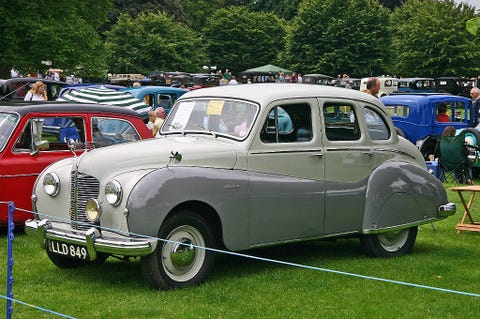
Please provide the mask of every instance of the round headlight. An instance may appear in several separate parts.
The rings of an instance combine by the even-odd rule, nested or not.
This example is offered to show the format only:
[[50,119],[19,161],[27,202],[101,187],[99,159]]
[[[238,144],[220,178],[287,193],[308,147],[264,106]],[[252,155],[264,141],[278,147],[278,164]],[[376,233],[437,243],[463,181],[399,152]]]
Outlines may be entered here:
[[101,215],[101,207],[99,202],[95,199],[89,199],[87,202],[85,209],[86,215],[89,221],[93,222],[97,222],[99,219]]
[[60,180],[57,174],[55,173],[50,173],[46,174],[43,180],[43,188],[46,193],[50,196],[54,197],[54,196],[58,195],[58,194],[60,190]]
[[105,193],[106,201],[110,204],[114,206],[118,206],[120,203],[122,199],[122,189],[121,184],[117,181],[115,180],[111,180],[113,181],[108,182],[105,187]]

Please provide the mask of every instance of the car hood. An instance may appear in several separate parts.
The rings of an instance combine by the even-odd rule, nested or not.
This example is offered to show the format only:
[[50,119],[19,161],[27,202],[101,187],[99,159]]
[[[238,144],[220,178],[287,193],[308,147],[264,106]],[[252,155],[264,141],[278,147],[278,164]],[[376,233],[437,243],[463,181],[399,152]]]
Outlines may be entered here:
[[196,135],[188,136],[174,136],[170,135],[131,143],[120,144],[112,146],[96,149],[86,153],[79,158],[78,164],[81,171],[86,171],[85,168],[89,171],[93,170],[97,172],[102,171],[121,171],[125,172],[130,170],[149,169],[154,169],[169,166],[198,166],[230,169],[234,167],[236,162],[236,153],[233,145],[239,142],[216,138],[212,136],[200,136]]

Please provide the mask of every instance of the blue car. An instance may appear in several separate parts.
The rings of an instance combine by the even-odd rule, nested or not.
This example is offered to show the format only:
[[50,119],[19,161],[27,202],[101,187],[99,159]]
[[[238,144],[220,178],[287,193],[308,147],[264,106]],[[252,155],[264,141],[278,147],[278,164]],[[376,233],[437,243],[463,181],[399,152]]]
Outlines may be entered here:
[[[473,145],[478,146],[480,143],[480,131],[475,128],[478,123],[477,113],[472,104],[469,98],[454,95],[437,93],[417,93],[415,94],[396,94],[383,97],[380,99],[386,107],[393,121],[397,133],[419,147],[425,158],[434,153],[438,138],[443,132],[446,126],[452,126],[459,130],[463,130],[467,131],[467,136]],[[437,119],[438,109],[443,107],[447,109],[448,121],[444,122]]]
[[163,107],[165,111],[165,114],[168,114],[172,107],[175,101],[182,95],[190,91],[189,90],[180,88],[161,86],[142,86],[138,87],[131,87],[125,88],[121,90],[129,93],[135,97],[143,101],[147,104],[151,106],[153,110],[159,107]]

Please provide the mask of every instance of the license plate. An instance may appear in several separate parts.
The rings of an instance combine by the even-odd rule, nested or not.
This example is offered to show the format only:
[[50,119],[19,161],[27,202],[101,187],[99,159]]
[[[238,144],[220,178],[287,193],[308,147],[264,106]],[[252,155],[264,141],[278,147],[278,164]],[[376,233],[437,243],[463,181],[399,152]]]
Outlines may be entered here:
[[47,249],[52,253],[75,259],[85,260],[89,260],[89,258],[86,247],[81,246],[73,244],[66,243],[49,240],[47,242]]

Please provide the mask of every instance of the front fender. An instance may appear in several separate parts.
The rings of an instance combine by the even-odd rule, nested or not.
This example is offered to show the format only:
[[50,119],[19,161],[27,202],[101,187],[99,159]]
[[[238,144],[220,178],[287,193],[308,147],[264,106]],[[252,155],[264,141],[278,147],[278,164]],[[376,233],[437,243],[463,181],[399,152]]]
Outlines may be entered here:
[[434,176],[430,174],[424,169],[407,162],[391,161],[384,163],[375,169],[370,176],[367,185],[365,210],[362,233],[373,233],[390,229],[394,227],[402,226],[407,227],[426,223],[442,219],[438,212],[440,206],[448,203],[446,191],[441,182]]
[[174,213],[177,207],[189,207],[189,209],[197,209],[199,214],[207,213],[201,209],[211,207],[210,213],[216,214],[222,229],[221,233],[226,236],[223,241],[227,248],[234,250],[248,248],[248,213],[249,209],[248,202],[248,179],[243,171],[237,171],[226,169],[221,169],[194,167],[167,167],[150,172],[140,180],[131,191],[127,201],[128,217],[128,224],[131,232],[153,236],[157,236],[160,227],[169,214]]

